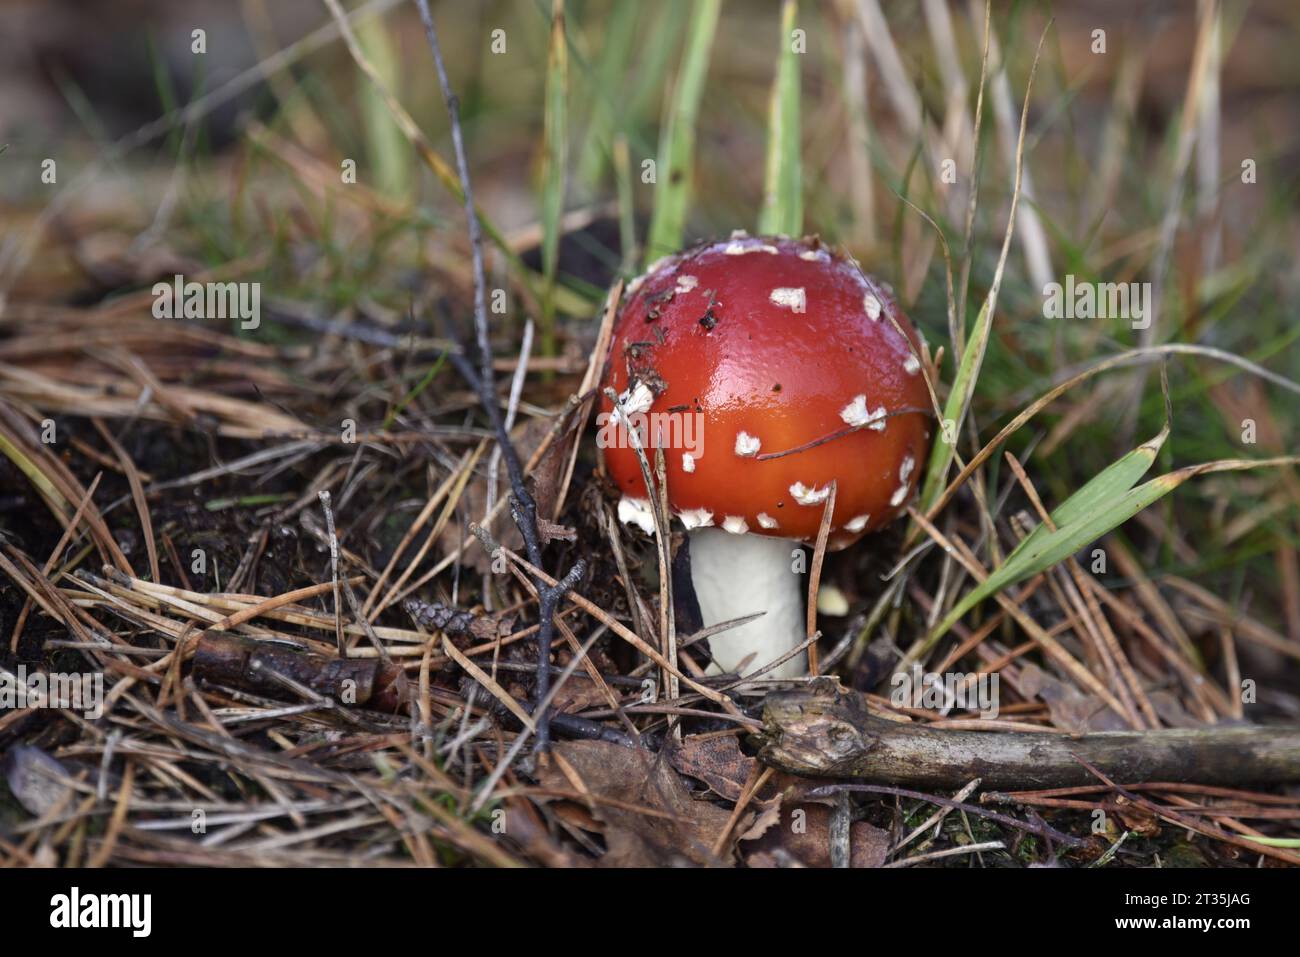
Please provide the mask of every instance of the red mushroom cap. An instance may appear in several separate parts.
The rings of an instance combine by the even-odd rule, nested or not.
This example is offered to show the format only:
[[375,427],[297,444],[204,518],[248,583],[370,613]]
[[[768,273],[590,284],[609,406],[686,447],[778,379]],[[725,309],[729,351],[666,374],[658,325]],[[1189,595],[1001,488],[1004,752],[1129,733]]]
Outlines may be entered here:
[[[653,429],[670,421],[657,413],[692,416],[699,433],[662,431],[671,510],[690,527],[706,525],[803,541],[816,539],[831,481],[838,482],[830,543],[837,549],[894,520],[914,492],[929,449],[931,403],[920,365],[916,331],[882,285],[862,273],[856,263],[810,240],[735,235],[729,240],[702,245],[660,261],[628,287],[615,328],[603,386],[614,389],[628,413],[646,412],[648,446],[654,443]],[[602,394],[604,460],[609,474],[628,501],[648,498],[637,455],[611,402]],[[702,438],[695,455],[682,437]],[[802,449],[774,459],[761,456]]]

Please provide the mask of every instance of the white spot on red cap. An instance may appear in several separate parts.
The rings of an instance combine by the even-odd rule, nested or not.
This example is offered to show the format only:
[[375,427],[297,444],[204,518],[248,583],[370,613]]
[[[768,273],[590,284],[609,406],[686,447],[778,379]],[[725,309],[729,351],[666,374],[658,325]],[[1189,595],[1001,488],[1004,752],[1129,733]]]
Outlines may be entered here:
[[724,254],[736,256],[757,252],[766,252],[774,255],[778,254],[778,249],[770,244],[736,240],[729,243],[724,249]]
[[811,506],[823,503],[829,496],[830,490],[829,486],[820,489],[805,486],[802,482],[796,482],[789,487],[789,491],[799,504]]
[[900,481],[906,482],[915,467],[915,459],[910,455],[906,455],[902,461],[899,471],[899,475]]
[[733,534],[745,534],[749,529],[747,522],[743,516],[735,516],[729,515],[724,518],[722,525],[723,530]]
[[698,286],[698,277],[688,274],[681,274],[676,277],[676,281],[675,294],[684,294],[689,292]]
[[735,444],[735,455],[742,457],[752,457],[757,454],[761,446],[761,439],[746,432],[742,431],[737,434]]
[[908,484],[904,483],[894,492],[890,499],[890,506],[897,506],[903,503],[908,496],[909,488]]
[[904,370],[909,374],[917,374],[920,370],[920,364],[916,356],[909,354],[906,358],[903,365]]
[[688,530],[701,527],[708,527],[713,525],[713,514],[709,509],[699,508],[697,509],[687,509],[679,512],[679,517],[683,524]]
[[881,304],[874,294],[869,292],[864,295],[863,302],[864,308],[869,319],[875,321],[879,319],[882,309]]
[[685,473],[694,473],[696,462],[695,457],[689,453],[683,453],[682,458],[682,468]]
[[615,423],[621,421],[624,415],[630,416],[648,411],[654,402],[654,394],[645,383],[639,381],[629,385],[629,388],[618,396],[618,404],[613,413],[612,418]]
[[757,516],[757,520],[760,526],[764,529],[774,529],[779,526],[776,520],[764,512],[760,512]]
[[804,250],[799,253],[799,258],[807,261],[822,262],[827,262],[831,259],[829,255],[825,250],[819,249],[814,250]]
[[845,523],[844,528],[847,532],[855,533],[860,532],[867,524],[870,520],[870,514],[861,514],[850,519]]
[[867,407],[865,394],[859,394],[839,412],[840,418],[849,425],[856,427],[864,425],[870,420],[870,413]]
[[842,420],[852,427],[866,426],[876,431],[883,431],[887,423],[886,411],[883,405],[874,410],[868,408],[865,395],[859,394],[839,412]]
[[806,290],[802,287],[779,287],[772,290],[769,297],[771,302],[779,306],[789,308],[796,313],[804,313],[806,309]]
[[623,496],[618,503],[617,514],[621,523],[635,525],[648,534],[655,534],[655,527],[650,500]]
[[652,276],[675,257],[668,255],[660,258],[654,261],[646,270],[646,276]]

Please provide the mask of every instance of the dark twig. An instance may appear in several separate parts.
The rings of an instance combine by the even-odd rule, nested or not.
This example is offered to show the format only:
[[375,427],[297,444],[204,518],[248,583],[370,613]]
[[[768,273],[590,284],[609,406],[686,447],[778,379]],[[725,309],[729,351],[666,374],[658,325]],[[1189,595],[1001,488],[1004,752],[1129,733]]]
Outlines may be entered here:
[[794,691],[770,694],[762,701],[765,730],[760,737],[760,760],[794,774],[940,788],[959,787],[976,772],[988,788],[1064,787],[1092,782],[1081,758],[1119,780],[1190,780],[1204,783],[1285,782],[1300,780],[1300,726],[1217,726],[1146,731],[1062,734],[1045,731],[970,731],[890,721],[871,714],[864,696],[829,679],[814,679]]
[[[452,92],[427,0],[417,0],[448,112],[458,174],[462,188],[471,248],[474,284],[474,325],[480,365],[477,373],[461,351],[448,357],[477,394],[496,434],[512,487],[511,514],[523,537],[529,561],[536,568],[542,567],[536,503],[526,486],[522,465],[509,437],[496,397],[486,310],[486,283],[484,270],[481,228],[474,202],[460,121],[458,97]],[[549,661],[554,632],[554,613],[559,600],[585,574],[585,562],[579,560],[570,572],[553,587],[535,576],[533,581],[539,597],[538,665],[536,695],[541,713],[535,714],[537,750],[549,748],[549,721],[544,707],[550,688]]]
[[461,184],[468,224],[474,283],[474,310],[476,335],[483,381],[491,388],[493,377],[486,314],[486,284],[483,260],[481,226],[475,206],[464,146],[459,110],[459,99],[452,90],[441,53],[436,30],[426,0],[417,1],[449,115],[451,132],[458,174]]

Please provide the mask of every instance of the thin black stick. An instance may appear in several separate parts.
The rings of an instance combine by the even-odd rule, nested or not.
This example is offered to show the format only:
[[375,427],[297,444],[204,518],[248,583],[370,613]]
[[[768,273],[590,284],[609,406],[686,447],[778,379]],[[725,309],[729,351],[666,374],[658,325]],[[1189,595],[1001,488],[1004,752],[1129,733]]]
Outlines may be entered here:
[[467,218],[472,260],[474,287],[474,310],[476,337],[480,355],[481,377],[490,389],[493,383],[493,374],[486,316],[486,284],[483,260],[481,226],[475,206],[464,146],[460,117],[458,96],[452,91],[441,52],[436,30],[426,0],[417,1],[449,115],[451,131],[458,174],[461,184]]
[[[452,352],[448,358],[475,391],[492,425],[505,462],[512,489],[511,514],[523,537],[529,561],[536,568],[542,567],[540,534],[538,528],[536,502],[526,487],[523,468],[510,440],[497,402],[486,312],[486,284],[483,261],[481,228],[474,202],[459,114],[459,100],[451,88],[427,0],[417,0],[418,5],[448,111],[458,174],[462,188],[472,254],[474,289],[474,325],[480,365],[477,373],[462,352]],[[535,576],[533,582],[539,597],[537,702],[545,703],[550,687],[549,661],[554,632],[554,614],[560,598],[585,574],[586,563],[581,558],[554,588]],[[550,742],[549,716],[544,712],[535,715],[537,750],[547,750]]]

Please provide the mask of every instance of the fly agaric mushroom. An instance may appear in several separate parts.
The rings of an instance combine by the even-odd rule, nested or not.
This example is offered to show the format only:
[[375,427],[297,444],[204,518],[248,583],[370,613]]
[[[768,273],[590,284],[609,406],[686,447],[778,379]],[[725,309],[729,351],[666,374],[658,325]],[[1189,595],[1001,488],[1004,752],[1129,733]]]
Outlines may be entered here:
[[[881,284],[864,275],[856,263],[811,240],[749,236],[738,231],[727,241],[705,244],[661,260],[630,284],[616,323],[602,389],[603,454],[608,473],[620,491],[619,518],[654,533],[653,511],[629,425],[634,428],[653,465],[654,445],[664,447],[669,508],[688,530],[693,585],[705,626],[765,611],[760,618],[712,636],[714,671],[763,668],[804,641],[803,586],[794,559],[798,545],[816,540],[833,481],[837,488],[827,547],[838,550],[896,519],[915,489],[930,440],[929,394],[921,372],[916,331]],[[767,674],[793,678],[807,671],[801,654]]]

